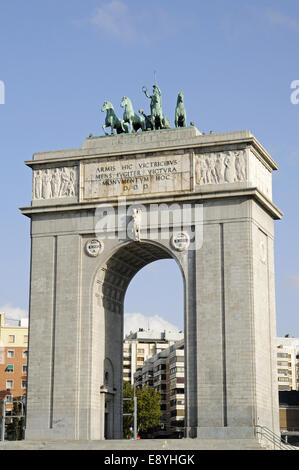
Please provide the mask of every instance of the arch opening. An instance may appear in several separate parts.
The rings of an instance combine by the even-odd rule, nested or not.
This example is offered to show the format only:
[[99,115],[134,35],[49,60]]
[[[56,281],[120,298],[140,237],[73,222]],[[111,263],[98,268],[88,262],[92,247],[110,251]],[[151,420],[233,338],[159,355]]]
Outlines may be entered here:
[[[146,266],[156,261],[174,259],[173,255],[163,246],[150,242],[130,242],[118,248],[97,272],[95,283],[93,332],[93,345],[92,390],[100,390],[99,394],[92,392],[92,398],[95,402],[91,409],[91,420],[98,420],[100,428],[94,438],[119,439],[123,437],[122,421],[124,365],[124,342],[124,300],[129,285],[133,278]],[[163,373],[161,382],[163,399],[161,403],[163,420],[165,424],[166,414],[166,403],[169,396],[166,398],[166,373]],[[166,341],[173,336],[167,332],[162,332],[160,336],[164,336],[165,340],[160,340],[159,345],[164,344],[160,349],[173,345],[174,340]],[[170,358],[162,357],[160,361],[164,367],[169,366]],[[184,349],[183,333],[181,332],[182,345],[181,350],[183,355]],[[137,369],[137,355],[130,360],[135,360]],[[153,350],[148,349],[148,357]],[[181,403],[184,403],[184,397],[181,396]],[[180,382],[184,380],[182,372]],[[184,366],[182,361],[181,366],[182,371]],[[160,352],[156,347],[155,353]],[[177,356],[175,352],[171,356]]]
[[[124,393],[133,393],[131,386],[140,393],[148,387],[160,395],[160,421],[140,433],[141,437],[154,438],[178,438],[184,435],[185,394],[184,389],[184,311],[182,275],[174,259],[163,259],[152,263],[141,269],[132,280],[128,287],[125,298],[124,325],[123,368]],[[133,424],[132,418],[124,417],[124,435],[129,435],[129,421]]]

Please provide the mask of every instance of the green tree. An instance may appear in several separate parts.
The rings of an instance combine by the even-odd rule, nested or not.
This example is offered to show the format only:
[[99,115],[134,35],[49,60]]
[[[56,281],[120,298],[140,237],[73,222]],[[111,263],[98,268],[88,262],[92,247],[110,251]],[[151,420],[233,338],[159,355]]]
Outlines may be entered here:
[[[135,393],[137,398],[137,427],[138,435],[140,431],[145,432],[160,424],[160,419],[162,414],[161,409],[161,394],[154,389],[144,386],[135,389]],[[123,416],[123,430],[125,438],[130,438],[133,434],[131,430],[133,427],[133,420],[134,404],[133,400],[124,400],[123,405],[123,413],[131,413],[131,416]],[[124,380],[123,393],[123,398],[134,398],[134,387],[128,382]]]

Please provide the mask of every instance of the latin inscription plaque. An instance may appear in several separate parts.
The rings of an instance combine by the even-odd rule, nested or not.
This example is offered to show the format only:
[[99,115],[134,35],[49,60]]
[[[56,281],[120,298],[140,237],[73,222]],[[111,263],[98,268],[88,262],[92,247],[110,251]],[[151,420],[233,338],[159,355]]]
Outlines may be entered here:
[[190,155],[185,154],[183,155],[173,155],[149,157],[134,157],[121,160],[101,161],[86,163],[83,170],[84,179],[83,198],[84,200],[121,196],[128,196],[138,194],[147,194],[184,191],[191,189],[190,178]]

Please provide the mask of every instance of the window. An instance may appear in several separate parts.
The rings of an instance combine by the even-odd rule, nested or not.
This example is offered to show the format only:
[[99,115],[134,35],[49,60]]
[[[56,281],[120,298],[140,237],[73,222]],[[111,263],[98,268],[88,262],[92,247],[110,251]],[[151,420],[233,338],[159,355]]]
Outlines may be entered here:
[[8,389],[8,390],[13,388],[13,380],[6,380],[6,389]]
[[278,369],[278,374],[280,374],[286,376],[288,375],[288,370],[286,369]]
[[23,365],[22,367],[22,371],[23,373],[27,373],[27,365]]
[[7,357],[10,358],[14,358],[14,354],[15,356],[14,351],[15,350],[8,350],[7,353]]
[[7,365],[6,370],[6,372],[14,372],[14,365]]
[[177,356],[176,358],[176,362],[184,362],[184,356]]
[[27,381],[26,380],[22,380],[22,388],[25,389],[27,388]]
[[279,391],[288,391],[291,389],[286,385],[279,385]]
[[13,396],[11,395],[6,395],[5,399],[8,404],[12,404],[13,402]]
[[8,340],[9,343],[14,343],[15,341],[15,335],[9,335]]
[[23,358],[27,358],[28,356],[28,350],[23,350],[22,355]]

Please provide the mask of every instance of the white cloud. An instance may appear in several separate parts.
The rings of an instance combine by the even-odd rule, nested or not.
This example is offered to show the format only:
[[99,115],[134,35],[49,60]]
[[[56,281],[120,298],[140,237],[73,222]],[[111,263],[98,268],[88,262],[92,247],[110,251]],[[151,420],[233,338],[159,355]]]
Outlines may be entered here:
[[102,31],[109,36],[117,37],[123,40],[131,42],[138,37],[136,21],[138,19],[130,13],[127,5],[123,2],[119,0],[113,0],[101,7],[97,8],[93,16],[91,17],[90,22],[98,27]]
[[286,15],[280,11],[271,9],[266,10],[266,16],[268,20],[271,24],[280,26],[285,27],[296,32],[299,32],[299,22],[298,20],[293,18]]
[[93,25],[108,37],[116,39],[125,44],[132,43],[147,45],[166,39],[168,37],[177,35],[178,30],[182,35],[182,31],[186,30],[190,27],[190,23],[194,19],[178,17],[171,10],[163,8],[162,4],[146,6],[142,5],[134,9],[130,3],[122,0],[110,0],[96,9],[87,22]]
[[291,275],[286,278],[286,285],[292,289],[299,290],[299,275]]
[[[28,311],[19,307],[15,307],[10,303],[6,303],[8,304],[1,305],[0,308],[0,313],[5,313],[5,321],[8,322],[15,320],[20,320],[24,318],[28,318]],[[16,324],[16,321],[12,323]]]
[[165,331],[163,330],[175,332],[181,331],[178,327],[165,320],[158,315],[147,317],[139,313],[125,313],[124,318],[124,335],[129,334],[131,330],[133,332],[138,331],[139,328],[142,328],[146,330],[149,329],[157,331]]

